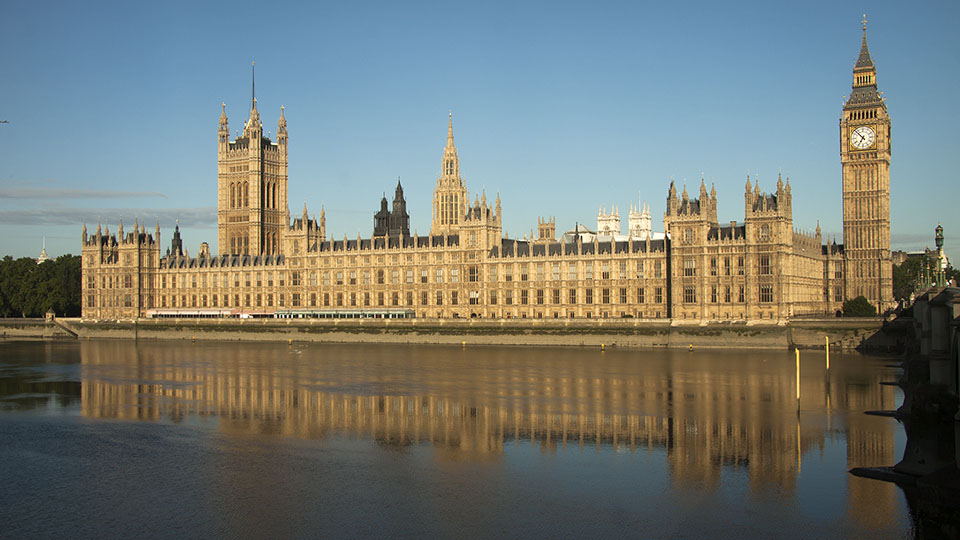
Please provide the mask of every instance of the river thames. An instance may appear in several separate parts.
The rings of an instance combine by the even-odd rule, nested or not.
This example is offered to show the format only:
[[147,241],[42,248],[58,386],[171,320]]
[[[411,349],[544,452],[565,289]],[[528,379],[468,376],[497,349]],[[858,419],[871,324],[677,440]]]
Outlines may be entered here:
[[797,414],[794,355],[790,352],[635,350],[564,348],[91,341],[0,341],[0,521],[4,537],[185,538],[911,538],[914,533],[908,502],[898,486],[847,474],[851,467],[893,465],[903,454],[905,435],[894,419],[865,415],[864,411],[896,408],[903,397],[898,388],[879,384],[899,375],[890,358],[832,354],[829,374],[821,351],[802,352],[800,410]]

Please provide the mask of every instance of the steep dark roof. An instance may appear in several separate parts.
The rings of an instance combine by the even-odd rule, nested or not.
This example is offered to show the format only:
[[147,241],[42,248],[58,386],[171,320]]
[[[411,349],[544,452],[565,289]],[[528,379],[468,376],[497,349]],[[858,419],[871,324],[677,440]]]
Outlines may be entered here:
[[874,67],[868,48],[866,34],[866,29],[864,28],[861,47],[858,59],[854,69],[856,70]]
[[850,97],[847,102],[847,106],[856,105],[866,105],[875,106],[882,101],[876,85],[869,85],[867,86],[856,87],[852,89]]
[[[863,105],[874,106],[882,102],[882,100],[875,83],[870,85],[855,87],[851,90],[851,95],[847,102],[846,106],[855,105]],[[854,68],[854,72],[873,71],[875,67],[870,55],[868,48],[866,36],[866,28],[864,27],[862,42],[859,56]]]
[[822,246],[822,253],[825,255],[836,255],[844,253],[844,245],[842,244],[831,243]]
[[761,209],[761,207],[768,211],[775,210],[778,208],[778,202],[776,194],[764,194],[760,193],[754,200],[753,207],[752,206],[753,211],[757,211]]
[[707,236],[708,240],[715,240],[720,239],[725,240],[736,239],[745,237],[745,226],[743,225],[736,226],[728,225],[721,226],[714,226],[709,229]]
[[681,201],[678,211],[678,214],[700,214],[700,203],[699,199],[687,199]]

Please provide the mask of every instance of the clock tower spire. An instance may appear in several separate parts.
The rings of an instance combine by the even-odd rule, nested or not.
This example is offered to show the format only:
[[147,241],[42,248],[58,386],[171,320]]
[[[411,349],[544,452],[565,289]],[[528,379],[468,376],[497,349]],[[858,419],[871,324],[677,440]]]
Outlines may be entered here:
[[844,266],[845,298],[849,299],[864,295],[881,313],[892,306],[892,265],[890,253],[890,189],[891,123],[885,101],[877,87],[876,70],[867,45],[865,14],[862,23],[862,40],[859,55],[853,69],[852,91],[845,103],[840,121],[840,142],[842,171]]

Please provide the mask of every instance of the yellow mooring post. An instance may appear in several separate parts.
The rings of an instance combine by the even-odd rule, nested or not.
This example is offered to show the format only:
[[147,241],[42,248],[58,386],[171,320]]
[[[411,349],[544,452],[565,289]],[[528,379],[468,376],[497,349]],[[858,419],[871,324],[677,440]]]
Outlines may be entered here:
[[830,367],[830,355],[829,336],[825,336],[825,346],[826,370],[829,371]]
[[795,348],[796,362],[796,389],[797,409],[798,415],[800,411],[800,357],[799,348]]

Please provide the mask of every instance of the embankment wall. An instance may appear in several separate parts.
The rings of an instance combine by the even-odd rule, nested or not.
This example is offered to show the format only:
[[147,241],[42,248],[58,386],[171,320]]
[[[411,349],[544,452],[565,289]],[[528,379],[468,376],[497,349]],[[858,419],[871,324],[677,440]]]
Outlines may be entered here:
[[[430,320],[408,319],[404,320],[240,319],[148,319],[117,321],[87,321],[76,319],[58,319],[59,323],[77,333],[79,339],[162,339],[239,341],[364,342],[384,343],[591,346],[645,348],[785,349],[795,347],[803,349],[823,349],[827,337],[833,349],[871,352],[895,352],[899,339],[880,319],[812,319],[796,320],[784,325],[769,324],[717,323],[705,325],[672,324],[658,321],[626,320]],[[6,328],[0,321],[0,329]]]
[[49,339],[70,338],[74,337],[62,328],[44,319],[36,318],[0,318],[0,339]]

